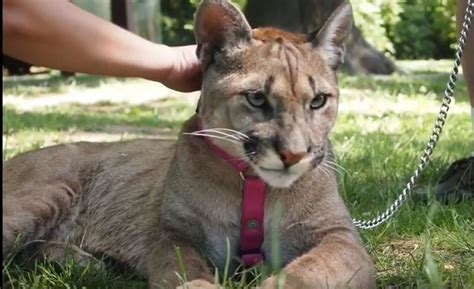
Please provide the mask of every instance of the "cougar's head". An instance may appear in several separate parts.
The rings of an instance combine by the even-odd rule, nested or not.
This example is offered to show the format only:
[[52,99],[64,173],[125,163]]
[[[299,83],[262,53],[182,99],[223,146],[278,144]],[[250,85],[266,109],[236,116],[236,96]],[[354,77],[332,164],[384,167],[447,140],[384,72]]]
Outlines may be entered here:
[[229,2],[224,0],[203,0],[196,15],[195,32],[198,45],[197,53],[203,64],[204,72],[199,112],[205,129],[224,128],[228,135],[220,134],[229,141],[220,138],[214,140],[218,145],[237,157],[246,158],[256,173],[268,184],[275,187],[287,187],[305,173],[313,169],[323,161],[328,151],[328,134],[336,119],[338,102],[338,91],[335,72],[343,57],[343,43],[352,26],[352,11],[349,4],[344,3],[334,12],[320,30],[307,36],[290,33],[272,28],[251,29],[243,14]]

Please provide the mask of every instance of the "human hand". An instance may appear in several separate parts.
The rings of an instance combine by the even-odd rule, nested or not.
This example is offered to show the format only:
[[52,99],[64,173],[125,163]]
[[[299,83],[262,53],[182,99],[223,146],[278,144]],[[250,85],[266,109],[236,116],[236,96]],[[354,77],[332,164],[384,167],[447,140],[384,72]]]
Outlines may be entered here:
[[201,67],[196,54],[196,46],[171,47],[154,43],[121,28],[81,9],[68,1],[58,1],[51,10],[43,1],[20,0],[3,0],[4,13],[3,48],[5,54],[32,64],[66,71],[117,77],[138,77],[160,82],[172,89],[185,92],[199,90],[201,85]]
[[[148,79],[160,82],[171,89],[183,92],[188,92],[200,90],[202,78],[202,71],[201,64],[196,55],[196,45],[188,45],[190,46],[169,47],[165,47],[167,53],[160,53],[156,56],[159,64],[157,66],[163,68],[157,73],[156,71],[152,73]],[[163,52],[163,45],[160,49],[160,52]]]

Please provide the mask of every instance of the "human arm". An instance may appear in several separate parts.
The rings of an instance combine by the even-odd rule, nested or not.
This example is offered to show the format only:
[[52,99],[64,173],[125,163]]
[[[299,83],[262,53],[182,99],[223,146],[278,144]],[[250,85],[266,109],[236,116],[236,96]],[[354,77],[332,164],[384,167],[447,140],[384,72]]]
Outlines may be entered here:
[[183,91],[191,91],[199,89],[201,78],[201,68],[195,53],[195,46],[171,47],[150,42],[119,27],[87,12],[64,0],[45,0],[41,1],[21,0],[3,0],[3,53],[33,64],[68,71],[112,76],[139,77],[161,82],[172,89]]

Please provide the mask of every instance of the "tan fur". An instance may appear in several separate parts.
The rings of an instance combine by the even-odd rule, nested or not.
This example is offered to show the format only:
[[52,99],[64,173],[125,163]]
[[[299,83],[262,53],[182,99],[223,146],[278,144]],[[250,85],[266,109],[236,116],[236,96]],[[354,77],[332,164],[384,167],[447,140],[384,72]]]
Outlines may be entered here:
[[276,28],[270,27],[265,27],[263,28],[258,28],[253,30],[253,39],[258,40],[263,42],[284,41],[292,42],[294,44],[304,44],[308,42],[307,36],[300,34],[291,33]]
[[[214,288],[211,262],[223,272],[226,253],[226,237],[230,242],[232,256],[238,256],[241,204],[240,175],[213,153],[201,138],[182,133],[197,131],[197,118],[195,114],[184,124],[177,143],[154,140],[137,140],[114,143],[80,143],[60,145],[21,154],[4,163],[3,184],[3,255],[11,253],[16,239],[19,246],[33,240],[46,240],[58,244],[70,244],[92,254],[105,254],[129,265],[148,277],[152,288],[175,288],[180,285],[175,273],[179,271],[175,248],[179,247],[183,257],[190,288]],[[270,174],[265,206],[265,240],[262,248],[269,263],[273,260],[271,223],[276,222],[281,246],[280,258],[287,280],[285,288],[374,288],[374,273],[372,261],[361,243],[343,202],[338,194],[335,172],[324,168],[324,164],[332,158],[328,134],[336,119],[338,95],[335,73],[318,49],[299,36],[273,29],[255,30],[249,40],[240,34],[248,28],[243,23],[235,33],[241,37],[225,43],[233,35],[223,34],[199,44],[201,57],[210,61],[204,74],[200,113],[206,128],[225,127],[261,138],[259,154],[250,160],[252,166],[245,174],[260,174],[259,165],[269,163],[270,155],[283,151],[291,156],[322,157],[308,164],[297,178],[281,185]],[[223,33],[230,31],[226,25],[240,25],[241,18],[225,0],[207,0],[201,7],[212,6],[211,12],[225,16],[221,22],[201,23],[203,28],[207,25],[225,25],[226,29],[209,29]],[[268,113],[250,107],[241,92],[247,89],[263,89],[272,108]],[[321,91],[330,95],[324,108],[313,111],[308,110],[307,104]],[[246,152],[243,146],[215,139],[217,144],[238,157]],[[264,289],[274,288],[275,280],[273,276],[262,283]],[[216,45],[230,45],[228,50],[213,50]],[[278,205],[282,207],[281,219],[275,219]],[[50,251],[39,243],[35,250]],[[235,269],[239,263],[233,261],[230,268]],[[280,179],[287,179],[286,172]],[[212,46],[206,42],[216,41]]]

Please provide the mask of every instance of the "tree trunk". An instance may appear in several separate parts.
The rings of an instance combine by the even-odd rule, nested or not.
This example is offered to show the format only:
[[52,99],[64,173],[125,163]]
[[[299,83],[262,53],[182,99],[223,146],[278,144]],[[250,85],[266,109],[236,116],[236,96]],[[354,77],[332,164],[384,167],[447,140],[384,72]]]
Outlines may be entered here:
[[128,30],[133,31],[133,20],[132,1],[128,0],[111,0],[111,19],[113,23],[123,28]]
[[157,1],[155,0],[147,0],[145,4],[146,4],[146,9],[147,15],[146,19],[147,29],[148,40],[153,41],[151,42],[156,42],[156,37],[157,35],[155,27],[155,23],[156,7]]
[[[252,27],[271,26],[281,28],[289,31],[307,34],[319,30],[330,15],[344,0],[249,0],[245,12],[246,16]],[[346,42],[346,53],[344,61],[344,67],[348,72],[353,73],[390,74],[397,70],[395,64],[387,57],[382,53],[378,51],[365,40],[358,28],[354,26],[349,37]]]
[[27,63],[17,59],[8,56],[4,54],[3,55],[3,61],[2,66],[7,69],[9,75],[21,75],[30,74],[30,71],[31,65]]

